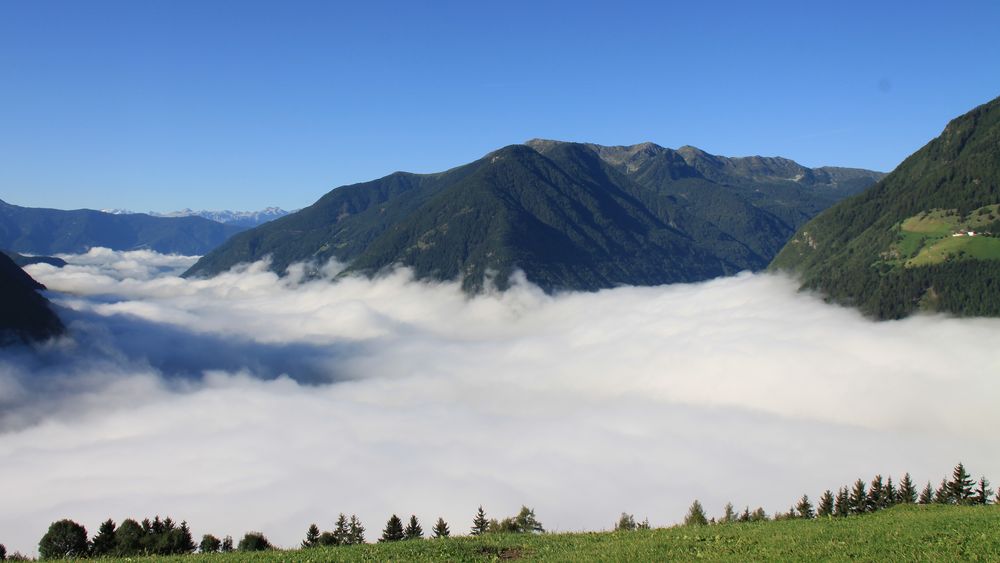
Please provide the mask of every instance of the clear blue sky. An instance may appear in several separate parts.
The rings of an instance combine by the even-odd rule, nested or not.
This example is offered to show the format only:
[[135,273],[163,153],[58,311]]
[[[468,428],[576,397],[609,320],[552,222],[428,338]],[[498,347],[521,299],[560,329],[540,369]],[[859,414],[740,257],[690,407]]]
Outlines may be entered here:
[[1000,4],[993,0],[962,2],[583,2],[434,2],[66,1],[7,0],[0,3],[0,199],[25,206],[123,208],[166,211],[184,207],[250,209],[276,204],[291,209],[309,204],[331,188],[404,170],[428,173],[468,162],[498,147],[538,137],[628,145],[648,140],[673,148],[687,143],[721,155],[782,155],[811,166],[828,164],[889,170],[939,132],[949,119],[1000,94]]

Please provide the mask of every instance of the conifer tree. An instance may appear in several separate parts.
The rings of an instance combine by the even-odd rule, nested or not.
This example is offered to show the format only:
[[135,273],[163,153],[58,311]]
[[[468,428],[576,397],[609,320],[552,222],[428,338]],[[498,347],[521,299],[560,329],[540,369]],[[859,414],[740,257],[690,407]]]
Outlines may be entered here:
[[219,551],[221,547],[221,541],[213,535],[209,534],[204,534],[199,547],[200,553],[214,553]]
[[738,517],[738,521],[742,523],[750,522],[751,518],[751,513],[748,506],[746,506],[744,512]]
[[643,521],[637,525],[637,529],[642,530],[649,530],[650,528],[650,524],[647,516]]
[[708,523],[704,510],[700,502],[696,499],[692,504],[684,520],[684,525],[688,526],[707,525]]
[[887,508],[895,505],[898,501],[898,492],[894,484],[891,476],[889,476],[884,487],[882,497],[882,504],[881,508]]
[[880,474],[875,476],[871,482],[868,492],[866,503],[866,510],[869,512],[873,512],[878,510],[883,507],[884,502],[882,496],[884,489],[883,477]]
[[353,514],[351,514],[351,520],[347,526],[348,545],[360,545],[365,543],[365,527],[361,525],[361,520]]
[[929,480],[925,487],[921,492],[919,498],[918,503],[924,505],[930,504],[933,500],[934,493],[931,484]]
[[750,515],[749,520],[751,522],[761,522],[766,521],[769,519],[767,514],[762,507],[759,507]]
[[435,539],[446,538],[450,536],[450,532],[449,528],[447,524],[442,517],[440,517],[432,528],[433,536]]
[[347,545],[360,545],[365,543],[364,533],[365,529],[360,520],[356,515],[352,514],[348,526],[348,538]]
[[423,535],[423,531],[415,515],[412,515],[404,531],[405,538],[406,540],[417,539],[422,539]]
[[98,533],[93,539],[91,543],[91,554],[98,557],[108,556],[113,555],[116,547],[116,524],[112,519],[108,519],[100,525]]
[[320,531],[317,525],[314,523],[308,527],[306,536],[301,545],[302,548],[311,548],[319,545]]
[[333,534],[333,538],[337,546],[338,545],[348,545],[349,543],[350,536],[348,519],[344,513],[340,513],[334,527]]
[[832,491],[827,490],[821,495],[817,510],[817,517],[829,517],[833,516],[835,503]]
[[865,483],[859,478],[855,483],[851,492],[849,502],[849,509],[851,514],[859,514],[864,513],[867,509],[868,497]]
[[222,541],[220,548],[220,552],[227,553],[234,551],[234,543],[232,537],[228,534]]
[[402,522],[397,515],[393,514],[387,522],[379,542],[384,542],[399,541],[403,540],[405,536]]
[[910,474],[907,472],[901,480],[897,496],[898,502],[902,504],[914,504],[917,500],[917,492],[911,478]]
[[971,477],[965,469],[961,461],[953,470],[952,480],[948,484],[949,500],[954,503],[959,504],[969,504],[973,496],[973,489],[974,483]]
[[983,476],[980,477],[973,501],[974,503],[984,505],[989,504],[992,496],[992,491],[990,488],[990,482]]
[[189,527],[185,521],[182,521],[180,527],[176,529],[176,534],[171,534],[172,538],[172,548],[171,553],[176,554],[189,554],[195,551],[197,547],[193,540],[193,537]]
[[733,523],[736,519],[736,515],[733,506],[731,502],[727,502],[724,508],[724,514],[721,520],[722,523]]
[[803,495],[799,501],[795,508],[799,518],[807,519],[811,519],[815,517],[814,509],[807,495]]
[[850,501],[848,489],[845,487],[841,487],[838,491],[835,501],[834,514],[835,516],[842,517],[849,515],[850,511]]
[[478,536],[485,534],[489,528],[489,521],[486,516],[483,508],[480,504],[477,514],[474,519],[471,531],[471,535]]
[[935,492],[934,497],[934,502],[938,504],[947,504],[953,502],[950,485],[946,479],[942,479],[941,483]]

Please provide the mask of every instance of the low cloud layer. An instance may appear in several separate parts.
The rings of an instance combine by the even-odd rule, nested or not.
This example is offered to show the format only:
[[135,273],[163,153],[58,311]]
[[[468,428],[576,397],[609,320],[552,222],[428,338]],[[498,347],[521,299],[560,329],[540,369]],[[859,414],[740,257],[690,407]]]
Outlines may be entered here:
[[0,526],[9,550],[33,551],[50,521],[69,516],[95,531],[101,519],[160,514],[189,520],[195,534],[238,535],[254,528],[284,546],[297,545],[311,521],[330,529],[338,512],[358,513],[374,540],[390,513],[415,514],[428,524],[441,515],[463,534],[480,503],[491,516],[508,516],[527,503],[550,530],[608,529],[623,509],[660,526],[677,522],[695,497],[717,514],[726,502],[783,511],[805,491],[811,495],[877,472],[938,480],[960,459],[975,472],[1000,477],[999,357],[993,348],[1000,320],[923,317],[877,324],[797,290],[792,280],[770,275],[743,275],[704,283],[548,296],[523,281],[507,292],[468,299],[456,284],[415,282],[405,269],[379,279],[277,278],[260,263],[205,281],[178,278],[194,258],[94,250],[61,269],[35,264],[28,271],[49,287],[72,336],[34,350],[5,350],[0,357],[0,480],[4,486]]

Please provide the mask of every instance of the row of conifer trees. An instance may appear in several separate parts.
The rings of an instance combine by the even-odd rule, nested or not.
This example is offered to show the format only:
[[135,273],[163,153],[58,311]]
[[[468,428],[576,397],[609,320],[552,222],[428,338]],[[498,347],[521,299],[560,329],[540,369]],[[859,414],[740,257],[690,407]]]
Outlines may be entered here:
[[[878,474],[868,483],[859,478],[852,485],[840,487],[836,493],[828,489],[820,495],[818,504],[814,506],[808,495],[804,495],[786,512],[778,512],[772,518],[776,520],[800,518],[809,519],[820,517],[843,517],[878,511],[900,504],[924,504],[983,505],[993,503],[994,495],[989,481],[984,475],[976,483],[960,461],[955,467],[950,478],[945,476],[936,490],[929,481],[921,490],[917,489],[909,473],[904,474],[897,487],[891,476],[886,478]],[[731,503],[727,503],[719,520],[707,518],[703,506],[696,499],[685,516],[684,525],[703,525],[721,523],[765,521],[771,519],[761,507],[753,511],[746,507],[742,513],[737,513]],[[634,529],[620,526],[631,515],[623,514],[615,529]],[[996,492],[996,498],[1000,500],[1000,488]]]
[[[891,476],[885,479],[877,474],[869,483],[859,478],[852,485],[823,491],[816,506],[805,494],[786,512],[777,512],[772,518],[760,507],[753,511],[747,507],[739,514],[729,502],[720,518],[708,518],[700,502],[695,500],[684,519],[684,525],[703,525],[799,518],[803,519],[844,517],[873,512],[901,504],[949,504],[958,505],[991,504],[995,498],[989,482],[984,476],[975,482],[962,463],[958,463],[949,477],[943,478],[936,490],[929,482],[919,491],[907,472],[896,486]],[[117,525],[110,519],[102,523],[97,534],[89,540],[85,527],[69,519],[53,522],[39,543],[39,554],[44,559],[75,557],[125,557],[143,555],[176,555],[193,553],[196,549],[202,552],[260,551],[274,548],[261,532],[247,532],[236,546],[230,535],[220,539],[207,533],[196,547],[187,523],[157,516],[140,522],[130,518]],[[331,531],[321,531],[315,523],[309,526],[302,547],[352,545],[365,543],[365,529],[359,518],[341,513]],[[472,522],[470,534],[475,536],[493,533],[544,533],[544,528],[535,515],[534,510],[524,506],[517,515],[499,520],[488,518],[481,505]],[[411,515],[407,525],[394,513],[388,520],[378,541],[387,542],[422,539],[425,533],[416,515]],[[616,532],[651,528],[647,519],[639,524],[631,514],[623,513],[614,527]],[[449,524],[439,517],[431,530],[431,538],[446,538],[451,535]],[[8,559],[5,548],[0,544],[0,561]],[[994,494],[1000,502],[1000,488]],[[24,559],[18,554],[9,559]]]

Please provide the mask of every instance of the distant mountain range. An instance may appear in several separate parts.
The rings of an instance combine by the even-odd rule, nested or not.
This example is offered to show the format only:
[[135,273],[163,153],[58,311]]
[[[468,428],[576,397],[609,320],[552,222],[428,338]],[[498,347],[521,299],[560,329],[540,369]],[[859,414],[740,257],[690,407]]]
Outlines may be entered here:
[[[205,210],[195,211],[191,209],[162,213],[151,211],[145,214],[156,217],[186,217],[197,216],[220,223],[250,228],[254,227],[289,214],[289,212],[277,207],[268,207],[258,211],[237,211],[225,210],[213,211]],[[102,212],[118,215],[129,215],[137,213],[132,211],[123,209],[107,209]]]
[[466,290],[475,293],[491,282],[504,289],[512,272],[523,269],[528,279],[547,290],[593,290],[626,284],[641,285],[697,281],[741,271],[763,269],[799,226],[830,205],[877,182],[884,174],[866,170],[830,167],[811,169],[786,159],[766,157],[726,158],[689,147],[673,150],[650,143],[615,147],[534,139],[525,144],[507,146],[469,164],[436,174],[395,173],[374,181],[334,189],[308,207],[235,236],[197,262],[185,275],[210,276],[242,263],[270,257],[272,270],[283,273],[290,264],[302,261],[324,262],[332,258],[348,263],[347,271],[372,275],[398,264],[410,266],[419,278],[461,281]]
[[53,313],[47,300],[37,292],[45,287],[36,281],[4,253],[0,253],[0,345],[4,345],[45,339],[62,333],[65,329],[58,317]]
[[958,315],[1000,316],[1000,97],[951,121],[940,135],[912,155],[876,186],[825,211],[801,228],[775,259],[771,269],[792,271],[802,277],[804,287],[821,291],[833,301],[858,307],[867,314],[880,319],[896,319],[920,310],[945,312]]
[[190,255],[202,255],[245,227],[226,225],[200,217],[154,217],[144,214],[115,215],[93,210],[64,210],[21,207],[0,201],[0,248],[20,253],[43,255],[62,253],[80,253],[97,246],[120,250],[148,249],[163,253],[176,253]]

